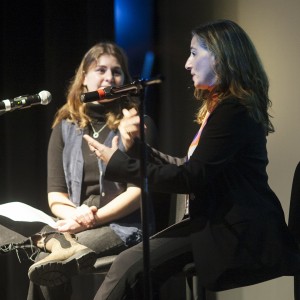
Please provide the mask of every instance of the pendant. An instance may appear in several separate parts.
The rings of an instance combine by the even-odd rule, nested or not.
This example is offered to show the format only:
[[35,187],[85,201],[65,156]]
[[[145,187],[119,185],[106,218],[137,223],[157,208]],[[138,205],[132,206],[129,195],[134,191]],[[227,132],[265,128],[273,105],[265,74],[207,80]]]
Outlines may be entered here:
[[94,132],[93,134],[93,138],[97,139],[99,137],[99,133],[98,132]]

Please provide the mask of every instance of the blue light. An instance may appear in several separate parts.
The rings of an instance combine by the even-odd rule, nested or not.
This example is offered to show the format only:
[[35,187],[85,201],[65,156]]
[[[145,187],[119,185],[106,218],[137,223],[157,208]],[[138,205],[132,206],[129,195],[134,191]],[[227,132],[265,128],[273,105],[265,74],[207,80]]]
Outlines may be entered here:
[[140,75],[142,71],[145,57],[147,52],[152,50],[152,43],[153,11],[153,0],[115,0],[114,4],[115,16],[115,42],[125,50],[129,58],[129,64],[133,76]]

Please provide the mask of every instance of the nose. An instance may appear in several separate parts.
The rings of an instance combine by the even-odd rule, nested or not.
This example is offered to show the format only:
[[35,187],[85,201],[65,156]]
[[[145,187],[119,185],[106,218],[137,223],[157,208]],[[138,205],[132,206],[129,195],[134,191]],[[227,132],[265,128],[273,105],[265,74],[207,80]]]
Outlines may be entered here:
[[191,68],[190,57],[189,57],[186,62],[185,65],[185,69],[187,70],[191,70]]
[[109,69],[108,69],[105,74],[105,81],[111,83],[112,83],[114,79],[112,71]]

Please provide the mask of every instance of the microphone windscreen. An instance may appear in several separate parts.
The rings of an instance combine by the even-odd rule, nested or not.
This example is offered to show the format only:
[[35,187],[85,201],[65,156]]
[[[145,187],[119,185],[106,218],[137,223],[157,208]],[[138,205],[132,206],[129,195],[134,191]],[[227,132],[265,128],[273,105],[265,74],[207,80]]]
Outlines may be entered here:
[[46,105],[50,103],[52,99],[52,97],[49,91],[44,90],[39,93],[40,100],[41,98],[41,103],[42,105]]

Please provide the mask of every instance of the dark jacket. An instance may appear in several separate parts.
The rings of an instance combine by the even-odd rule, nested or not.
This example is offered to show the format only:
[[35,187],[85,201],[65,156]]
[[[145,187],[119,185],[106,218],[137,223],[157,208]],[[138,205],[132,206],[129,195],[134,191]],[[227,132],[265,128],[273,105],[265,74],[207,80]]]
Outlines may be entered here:
[[[200,141],[189,161],[178,166],[178,161],[155,150],[148,148],[147,175],[150,189],[171,193],[186,193],[190,195],[191,238],[194,256],[201,283],[206,287],[212,290],[222,290],[252,284],[284,275],[289,275],[300,269],[300,264],[298,250],[294,241],[288,232],[280,202],[269,186],[266,170],[268,162],[266,146],[266,135],[263,127],[251,118],[245,106],[235,99],[229,99],[221,102],[210,115],[200,137]],[[130,158],[118,150],[108,164],[105,175],[107,179],[114,180],[125,178],[130,182],[138,184],[139,172],[139,161]]]

